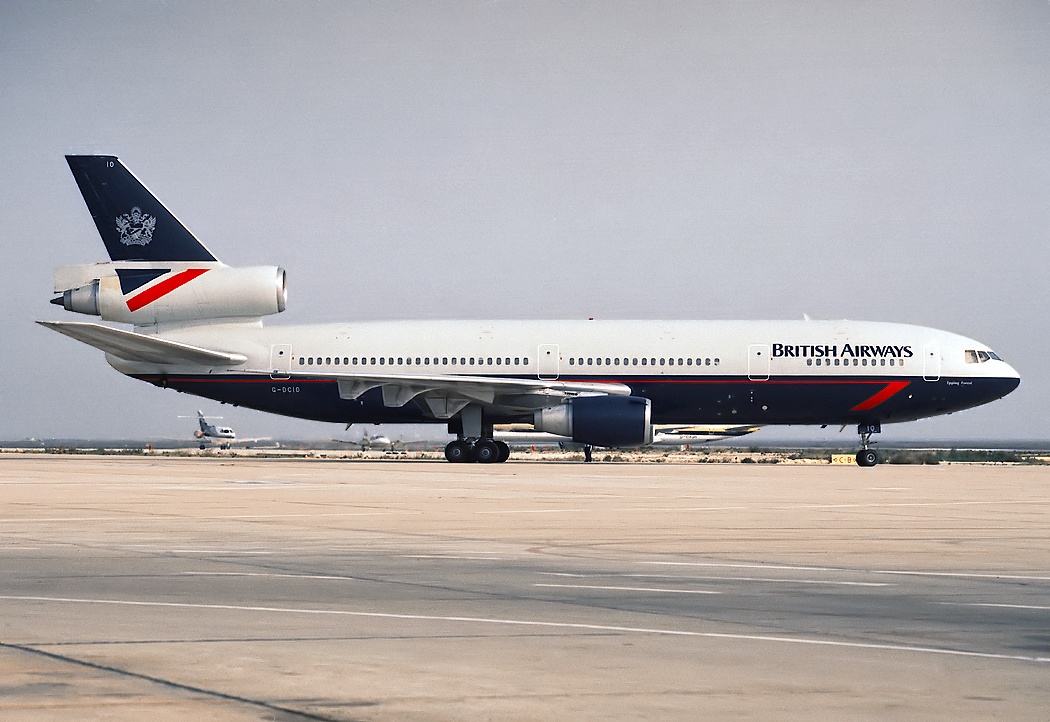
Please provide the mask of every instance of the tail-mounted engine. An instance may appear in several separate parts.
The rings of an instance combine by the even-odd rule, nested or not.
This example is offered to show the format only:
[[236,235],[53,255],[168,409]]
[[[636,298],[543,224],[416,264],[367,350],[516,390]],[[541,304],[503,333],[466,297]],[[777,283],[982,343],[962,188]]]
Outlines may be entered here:
[[55,292],[61,294],[50,302],[73,312],[99,316],[102,320],[140,325],[232,318],[256,318],[285,311],[287,297],[286,272],[280,267],[231,268],[220,263],[169,263],[160,268],[158,263],[114,262],[58,269],[55,276]]

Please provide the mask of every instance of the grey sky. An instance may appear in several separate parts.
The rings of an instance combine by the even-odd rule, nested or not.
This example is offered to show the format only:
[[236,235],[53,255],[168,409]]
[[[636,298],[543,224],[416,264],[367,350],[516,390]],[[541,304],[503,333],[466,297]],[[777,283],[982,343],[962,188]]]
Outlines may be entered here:
[[[126,379],[105,365],[102,354],[31,323],[36,319],[73,317],[48,304],[53,266],[105,260],[103,247],[62,157],[69,152],[116,153],[203,242],[230,265],[279,263],[290,271],[290,310],[267,323],[418,317],[705,318],[850,318],[909,322],[946,329],[986,341],[1021,372],[1023,385],[1007,399],[963,414],[886,429],[895,438],[1048,437],[1047,241],[1050,236],[1050,3],[1033,2],[774,2],[596,3],[3,3],[0,7],[0,212],[5,273],[0,328],[8,354],[0,385],[0,436],[185,436],[183,414],[220,406]],[[335,436],[340,428],[221,408],[227,422],[246,435]]]

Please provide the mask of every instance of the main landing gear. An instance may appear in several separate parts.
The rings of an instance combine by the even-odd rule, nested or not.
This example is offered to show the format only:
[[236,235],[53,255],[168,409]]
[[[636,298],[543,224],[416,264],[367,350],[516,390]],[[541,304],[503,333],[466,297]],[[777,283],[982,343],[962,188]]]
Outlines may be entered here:
[[456,434],[458,438],[447,445],[445,449],[445,456],[448,461],[454,463],[501,463],[508,460],[510,453],[510,448],[505,442],[493,439],[493,424],[483,418],[482,407],[473,404],[464,408],[457,418],[449,422],[449,431]]
[[870,441],[871,434],[882,432],[880,423],[858,424],[858,432],[861,437],[861,449],[856,456],[856,463],[862,467],[874,467],[878,462],[878,455],[874,449],[869,448],[869,444],[878,443]]
[[468,463],[472,462],[485,463],[503,463],[510,457],[510,448],[505,442],[498,440],[477,438],[479,439],[458,439],[449,443],[445,449],[445,456],[448,461],[454,463]]

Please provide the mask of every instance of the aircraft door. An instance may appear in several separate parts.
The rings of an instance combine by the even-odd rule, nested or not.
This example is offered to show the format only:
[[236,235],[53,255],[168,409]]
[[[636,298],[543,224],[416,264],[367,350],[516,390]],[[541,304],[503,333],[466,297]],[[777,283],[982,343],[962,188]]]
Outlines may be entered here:
[[939,348],[936,344],[928,344],[924,347],[923,370],[923,377],[925,381],[939,381],[941,372],[941,358]]
[[270,369],[272,379],[286,379],[290,377],[291,365],[291,345],[287,344],[271,345]]
[[770,349],[768,345],[764,344],[751,344],[748,348],[748,376],[749,380],[768,380],[770,373]]
[[556,344],[539,344],[537,354],[537,377],[540,379],[550,380],[557,379],[560,373],[559,363],[560,365],[559,346]]

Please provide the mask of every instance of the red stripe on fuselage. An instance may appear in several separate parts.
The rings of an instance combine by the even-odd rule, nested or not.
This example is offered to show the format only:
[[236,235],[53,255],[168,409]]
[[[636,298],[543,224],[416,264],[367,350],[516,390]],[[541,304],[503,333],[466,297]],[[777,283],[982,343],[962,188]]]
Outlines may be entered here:
[[907,387],[910,382],[904,381],[896,381],[889,383],[880,391],[865,401],[852,408],[851,411],[866,411],[874,408],[878,406]]
[[188,269],[167,278],[127,300],[127,305],[130,311],[134,312],[159,299],[205,273],[209,269]]

